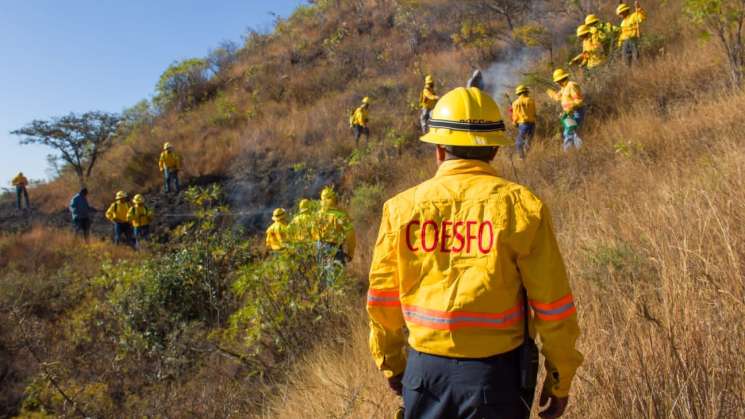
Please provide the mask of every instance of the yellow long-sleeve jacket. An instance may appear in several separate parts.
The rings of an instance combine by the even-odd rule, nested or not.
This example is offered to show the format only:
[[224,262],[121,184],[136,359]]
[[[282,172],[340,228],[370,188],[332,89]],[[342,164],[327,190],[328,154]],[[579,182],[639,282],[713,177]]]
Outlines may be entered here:
[[552,99],[561,103],[562,108],[565,112],[569,112],[573,110],[581,107],[584,105],[582,92],[577,82],[569,81],[557,92],[551,89],[547,90],[547,93]]
[[142,205],[133,205],[129,210],[127,214],[127,219],[133,227],[138,228],[150,225],[154,217],[154,213],[152,209],[146,206]]
[[313,238],[313,227],[315,222],[311,213],[309,212],[301,212],[294,217],[290,223],[289,228],[289,235],[292,241],[297,243],[310,242]]
[[352,125],[360,125],[366,128],[369,121],[368,110],[368,106],[361,106],[356,108],[352,116],[351,121]]
[[25,176],[21,175],[18,175],[13,178],[11,182],[13,187],[14,186],[19,186],[26,187],[28,184],[28,180]]
[[422,109],[431,110],[434,108],[439,98],[436,94],[433,87],[425,86],[420,95],[420,105]]
[[515,125],[526,123],[535,123],[536,119],[536,111],[534,99],[527,95],[520,95],[512,104],[512,120]]
[[605,62],[605,55],[603,43],[596,37],[591,36],[582,41],[582,52],[572,60],[572,64],[577,64],[591,69],[597,67]]
[[348,257],[353,258],[356,247],[356,236],[353,224],[350,218],[346,212],[336,207],[324,207],[318,211],[316,225],[314,229],[314,238],[319,241],[341,246]]
[[280,250],[284,248],[287,242],[288,236],[288,224],[284,221],[274,221],[266,231],[266,246],[271,250],[276,251]]
[[582,355],[574,348],[579,332],[573,298],[548,211],[540,200],[524,187],[501,179],[489,164],[472,160],[451,160],[442,164],[435,177],[394,197],[385,203],[370,272],[367,308],[370,320],[370,348],[377,366],[389,377],[402,373],[405,368],[405,326],[408,330],[408,344],[416,351],[455,358],[482,358],[508,352],[522,345],[525,316],[521,289],[525,287],[534,316],[532,322],[543,343],[542,350],[550,370],[548,386],[555,396],[567,396],[575,372],[582,361]]
[[640,24],[646,20],[646,12],[641,7],[625,17],[620,24],[620,34],[618,40],[618,46],[620,47],[625,40],[639,38],[641,34],[640,29]]
[[109,221],[117,223],[128,223],[128,214],[131,207],[129,203],[125,201],[115,201],[110,205],[105,214],[105,216]]
[[181,169],[181,159],[180,155],[175,152],[169,150],[165,150],[160,154],[159,163],[159,168],[161,172],[167,169],[171,171],[177,171]]

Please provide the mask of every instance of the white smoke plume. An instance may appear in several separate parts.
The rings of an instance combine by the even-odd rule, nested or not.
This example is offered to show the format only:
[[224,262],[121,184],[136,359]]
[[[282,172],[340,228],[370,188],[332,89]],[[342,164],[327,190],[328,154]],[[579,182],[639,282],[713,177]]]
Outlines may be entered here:
[[504,105],[506,101],[505,93],[513,96],[515,86],[520,83],[523,76],[523,71],[530,67],[532,63],[539,59],[541,52],[537,49],[526,48],[524,47],[514,50],[500,60],[493,63],[487,68],[482,71],[482,77],[484,78],[485,90],[498,102]]

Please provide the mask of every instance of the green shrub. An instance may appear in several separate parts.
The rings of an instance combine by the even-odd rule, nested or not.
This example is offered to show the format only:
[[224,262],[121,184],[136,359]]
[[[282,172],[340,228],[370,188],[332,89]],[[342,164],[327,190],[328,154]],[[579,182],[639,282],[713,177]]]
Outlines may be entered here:
[[284,251],[276,253],[264,260],[245,266],[232,286],[233,292],[243,301],[242,305],[230,318],[226,337],[231,340],[241,339],[251,357],[256,358],[268,353],[277,356],[286,356],[314,340],[323,327],[318,324],[339,315],[344,305],[340,303],[352,283],[342,264],[336,261],[330,251],[319,251],[315,243],[293,245]]
[[353,190],[353,195],[351,199],[350,214],[353,220],[360,222],[376,220],[379,216],[385,196],[384,188],[379,184],[372,184],[364,183]]

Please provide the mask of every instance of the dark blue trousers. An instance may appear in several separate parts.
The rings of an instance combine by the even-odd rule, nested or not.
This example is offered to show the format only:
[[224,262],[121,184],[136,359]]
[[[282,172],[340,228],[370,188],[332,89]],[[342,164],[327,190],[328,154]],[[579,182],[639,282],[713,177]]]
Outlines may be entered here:
[[410,350],[403,380],[403,397],[406,419],[521,419],[528,418],[530,413],[529,403],[523,402],[520,390],[519,361],[519,349],[504,354],[482,359],[459,359],[436,356]]

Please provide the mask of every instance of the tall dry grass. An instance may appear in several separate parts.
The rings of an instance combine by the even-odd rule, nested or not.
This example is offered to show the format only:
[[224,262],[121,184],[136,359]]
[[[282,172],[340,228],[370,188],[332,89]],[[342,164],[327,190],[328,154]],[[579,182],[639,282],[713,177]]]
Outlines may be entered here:
[[[575,379],[567,418],[669,417],[680,418],[745,418],[745,285],[745,154],[743,110],[745,91],[728,92],[719,55],[694,40],[688,40],[629,73],[620,68],[612,69],[598,82],[589,83],[597,113],[591,114],[584,134],[586,149],[565,156],[551,137],[539,138],[526,163],[512,161],[505,153],[494,163],[504,176],[528,185],[546,200],[556,219],[557,232],[572,279],[582,333],[579,346],[586,358]],[[349,338],[326,343],[311,353],[293,375],[291,385],[276,398],[266,417],[389,418],[399,401],[392,397],[368,353],[362,301],[350,312]],[[421,168],[402,163],[393,169],[402,177],[398,190],[426,178]],[[368,246],[376,228],[365,229]]]

